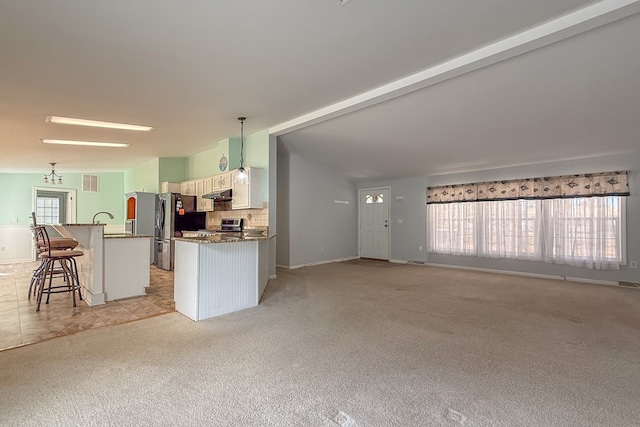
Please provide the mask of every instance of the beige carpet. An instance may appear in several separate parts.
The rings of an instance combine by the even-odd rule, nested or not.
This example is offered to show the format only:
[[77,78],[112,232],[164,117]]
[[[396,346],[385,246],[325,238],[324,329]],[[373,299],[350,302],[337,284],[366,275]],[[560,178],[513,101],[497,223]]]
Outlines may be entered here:
[[82,425],[351,426],[534,426],[637,425],[640,418],[640,290],[404,265],[379,268],[361,260],[278,272],[278,279],[271,281],[260,307],[201,322],[193,322],[177,313],[58,338],[29,346],[0,352],[0,426]]

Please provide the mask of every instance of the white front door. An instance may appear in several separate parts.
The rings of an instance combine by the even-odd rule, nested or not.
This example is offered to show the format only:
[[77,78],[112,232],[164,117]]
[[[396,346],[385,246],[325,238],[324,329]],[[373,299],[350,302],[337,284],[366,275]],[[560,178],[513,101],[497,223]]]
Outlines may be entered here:
[[360,218],[360,257],[388,260],[389,256],[389,189],[385,188],[359,190]]

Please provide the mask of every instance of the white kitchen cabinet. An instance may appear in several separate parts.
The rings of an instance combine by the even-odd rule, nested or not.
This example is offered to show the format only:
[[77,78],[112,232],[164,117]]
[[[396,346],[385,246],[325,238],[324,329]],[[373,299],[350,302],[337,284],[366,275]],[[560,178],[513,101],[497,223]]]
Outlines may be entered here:
[[196,194],[196,183],[195,179],[190,181],[186,181],[181,183],[180,188],[180,193],[183,195],[188,195],[195,196]]
[[230,189],[232,188],[232,180],[234,175],[231,171],[226,173],[218,174],[213,177],[213,191],[220,191]]
[[164,193],[172,192],[173,193],[181,193],[181,183],[173,183],[165,181],[161,183],[161,192]]
[[209,177],[201,179],[195,181],[196,185],[196,197],[197,195],[196,203],[197,211],[201,212],[212,211],[214,208],[212,199],[206,199],[202,197],[205,194],[211,193],[213,191],[213,187],[214,177]]
[[232,209],[263,208],[263,196],[262,189],[263,169],[248,167],[246,169],[248,175],[246,183],[237,183],[235,180],[235,171],[231,171],[232,181]]

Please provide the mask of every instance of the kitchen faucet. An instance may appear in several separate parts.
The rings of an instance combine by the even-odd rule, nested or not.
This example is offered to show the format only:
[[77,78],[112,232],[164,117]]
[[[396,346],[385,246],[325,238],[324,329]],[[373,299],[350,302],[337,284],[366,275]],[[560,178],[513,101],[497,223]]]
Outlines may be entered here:
[[109,219],[114,219],[114,217],[110,212],[104,211],[99,211],[101,212],[97,212],[93,217],[92,222],[94,224],[98,224],[99,222],[100,221],[96,221],[96,217],[100,214],[106,214],[111,218]]

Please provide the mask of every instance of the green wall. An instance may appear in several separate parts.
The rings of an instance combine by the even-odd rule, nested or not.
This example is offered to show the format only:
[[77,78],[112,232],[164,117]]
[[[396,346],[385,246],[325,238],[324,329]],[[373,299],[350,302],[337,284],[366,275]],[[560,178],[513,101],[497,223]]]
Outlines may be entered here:
[[260,132],[249,135],[245,140],[245,166],[250,166],[262,168],[268,171],[269,163],[269,138],[268,129]]
[[159,158],[159,182],[161,183],[166,181],[176,183],[183,182],[186,178],[186,158],[182,157],[178,158]]
[[124,172],[124,192],[127,193],[135,191],[140,191],[158,193],[160,189],[159,180],[159,158],[155,158]]
[[187,179],[195,179],[215,175],[222,172],[219,168],[220,159],[223,155],[227,157],[228,166],[226,170],[233,169],[229,153],[229,139],[224,139],[226,140],[219,141],[214,148],[194,155],[186,159],[186,171]]
[[[228,170],[238,169],[240,166],[241,138],[229,138],[228,142],[229,146],[229,165]],[[245,138],[245,145],[247,141]],[[246,156],[246,150],[245,153]],[[246,157],[245,160],[246,163]]]
[[[43,184],[41,174],[0,173],[0,187],[2,191],[2,209],[0,209],[0,226],[28,226],[30,222],[29,216],[33,210],[34,187],[46,189],[76,189],[76,202],[77,210],[76,223],[90,223],[94,214],[99,211],[110,211],[116,218],[112,220],[105,216],[101,216],[100,221],[109,224],[124,224],[124,188],[123,173],[116,173],[95,173],[99,178],[99,189],[98,193],[83,192],[81,188],[82,173],[63,173],[63,185]],[[12,222],[17,218],[18,223]]]
[[264,169],[263,182],[263,194],[264,200],[269,200],[269,134],[267,129],[253,134],[249,136],[245,139],[245,166],[255,167]]

